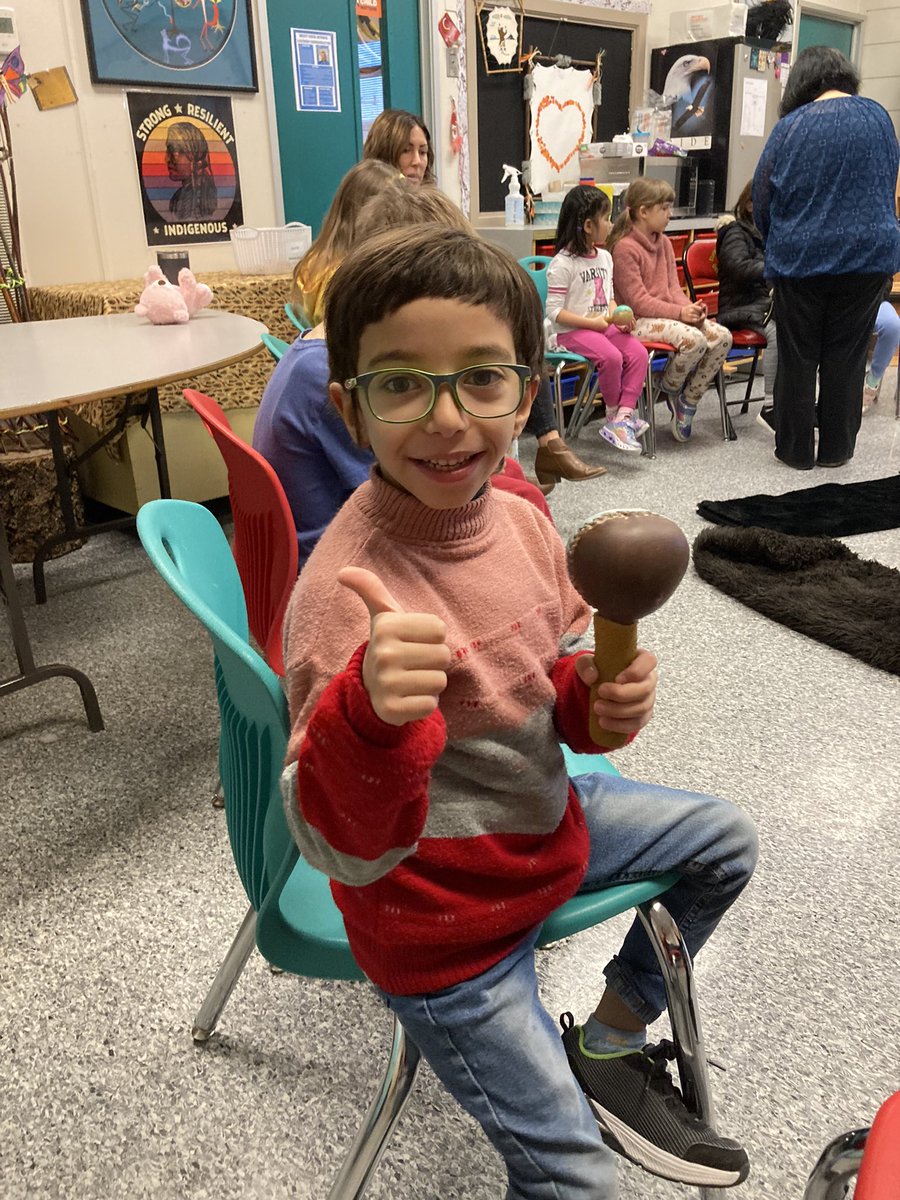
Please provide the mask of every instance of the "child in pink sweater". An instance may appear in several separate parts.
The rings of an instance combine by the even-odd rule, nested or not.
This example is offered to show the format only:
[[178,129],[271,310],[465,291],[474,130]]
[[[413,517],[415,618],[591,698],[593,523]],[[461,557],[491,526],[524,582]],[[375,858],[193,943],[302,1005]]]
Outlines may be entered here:
[[682,443],[690,440],[696,407],[722,366],[732,345],[732,332],[708,318],[705,305],[690,302],[679,284],[671,242],[663,234],[670,218],[674,194],[668,182],[641,176],[630,184],[623,198],[623,211],[606,242],[613,258],[615,294],[620,303],[630,306],[636,316],[635,334],[643,340],[669,343],[676,349],[664,372],[661,383],[670,411],[673,436]]
[[[541,303],[527,274],[501,250],[465,232],[428,226],[382,234],[354,250],[331,280],[326,301],[331,397],[356,442],[371,447],[378,464],[325,530],[295,587],[285,622],[286,673],[292,728],[282,786],[288,820],[305,859],[329,875],[355,958],[449,1091],[481,1124],[507,1165],[510,1200],[613,1200],[616,1168],[597,1127],[614,1128],[633,1158],[674,1179],[726,1186],[747,1175],[746,1153],[688,1112],[666,1074],[664,1048],[645,1046],[646,1026],[666,1005],[657,959],[638,920],[606,972],[608,987],[583,1027],[566,1014],[562,1039],[538,998],[533,952],[543,920],[577,891],[676,868],[683,876],[664,896],[693,956],[742,889],[754,867],[755,835],[747,817],[726,801],[596,773],[569,780],[559,743],[597,753],[588,735],[589,684],[597,678],[591,655],[574,653],[591,613],[569,582],[562,543],[550,523],[527,502],[491,487],[491,471],[527,418],[541,372],[543,335]],[[656,689],[656,659],[644,649],[614,683],[603,684],[595,708],[605,728],[634,735],[650,720]]]

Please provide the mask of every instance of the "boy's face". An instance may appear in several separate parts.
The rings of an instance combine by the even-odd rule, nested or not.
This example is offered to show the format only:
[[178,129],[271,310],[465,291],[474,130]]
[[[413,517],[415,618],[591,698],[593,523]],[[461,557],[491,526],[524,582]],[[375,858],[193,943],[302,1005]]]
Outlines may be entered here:
[[[355,400],[338,382],[330,385],[332,398],[356,444],[371,446],[385,479],[434,509],[452,509],[466,504],[479,492],[526,423],[538,382],[528,381],[520,407],[509,415],[488,419],[469,416],[457,406],[447,385],[440,386],[434,407],[426,418],[406,424],[388,424],[374,418],[360,392]],[[357,375],[388,368],[407,367],[440,375],[483,364],[516,364],[517,358],[511,327],[485,306],[468,304],[456,299],[420,298],[364,329],[360,339]]]

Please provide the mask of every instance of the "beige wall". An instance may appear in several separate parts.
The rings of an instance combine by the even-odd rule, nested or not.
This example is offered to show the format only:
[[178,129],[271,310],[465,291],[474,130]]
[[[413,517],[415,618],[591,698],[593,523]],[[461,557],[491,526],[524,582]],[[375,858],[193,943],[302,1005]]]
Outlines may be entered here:
[[[140,276],[157,259],[145,239],[136,166],[123,87],[94,87],[90,80],[79,0],[14,0],[24,61],[29,72],[66,65],[79,100],[78,104],[41,113],[29,94],[11,107],[10,114],[26,277],[32,285]],[[232,100],[245,221],[252,225],[276,224],[267,104],[262,91],[256,95],[234,94]],[[235,268],[230,243],[189,246],[192,268],[197,271]]]
[[863,44],[860,65],[863,83],[862,92],[884,106],[888,110],[900,137],[900,2],[896,0],[863,0],[861,10],[865,15],[863,30]]

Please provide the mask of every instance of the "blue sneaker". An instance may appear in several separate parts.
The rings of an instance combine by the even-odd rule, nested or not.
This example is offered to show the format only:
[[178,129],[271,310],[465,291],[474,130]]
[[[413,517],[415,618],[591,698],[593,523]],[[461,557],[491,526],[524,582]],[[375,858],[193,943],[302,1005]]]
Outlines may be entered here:
[[608,421],[599,431],[601,438],[619,450],[628,453],[638,454],[642,452],[641,444],[637,441],[631,425],[625,419],[620,420]]
[[672,432],[675,439],[681,442],[686,442],[690,440],[692,432],[692,424],[696,411],[697,406],[686,403],[683,396],[680,394],[674,397],[667,396],[666,403],[672,415],[671,424]]

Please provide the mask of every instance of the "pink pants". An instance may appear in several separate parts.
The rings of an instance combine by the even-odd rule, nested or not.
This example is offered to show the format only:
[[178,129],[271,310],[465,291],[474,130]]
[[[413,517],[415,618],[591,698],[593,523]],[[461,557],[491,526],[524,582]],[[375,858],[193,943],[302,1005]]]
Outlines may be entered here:
[[608,412],[621,407],[628,410],[634,409],[646,378],[648,357],[648,352],[634,336],[611,325],[605,332],[583,329],[573,329],[557,334],[557,342],[560,347],[580,354],[596,364],[600,389]]

